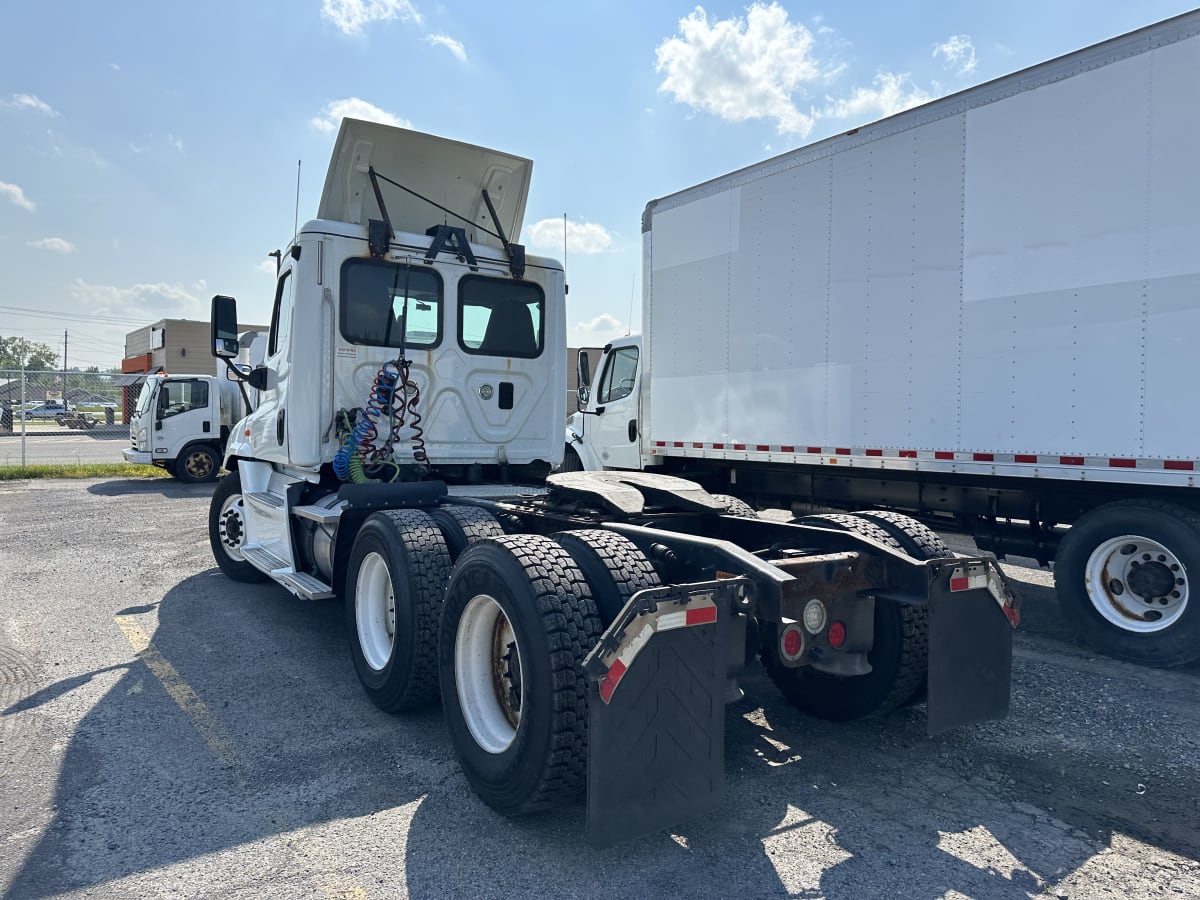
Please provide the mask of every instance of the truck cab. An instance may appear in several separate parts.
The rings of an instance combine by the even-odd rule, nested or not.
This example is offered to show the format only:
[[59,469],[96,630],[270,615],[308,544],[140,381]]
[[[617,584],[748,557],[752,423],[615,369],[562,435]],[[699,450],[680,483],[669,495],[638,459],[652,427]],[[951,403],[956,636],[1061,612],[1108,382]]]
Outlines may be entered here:
[[567,420],[564,468],[594,471],[605,469],[637,470],[643,468],[642,437],[642,400],[640,376],[643,362],[641,337],[634,335],[617,339],[605,346],[598,364],[594,384],[591,380],[587,353],[580,352],[578,359],[579,384],[589,386],[580,390],[579,407]]

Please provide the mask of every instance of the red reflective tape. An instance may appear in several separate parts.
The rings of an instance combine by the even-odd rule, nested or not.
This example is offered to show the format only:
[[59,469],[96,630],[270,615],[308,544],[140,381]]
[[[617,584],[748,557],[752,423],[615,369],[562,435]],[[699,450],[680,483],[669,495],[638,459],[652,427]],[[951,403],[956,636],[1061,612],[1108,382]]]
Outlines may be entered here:
[[695,449],[702,449],[704,445],[700,442],[693,442],[692,444],[692,448]]
[[818,446],[816,447],[810,446],[806,448],[807,452],[811,454],[818,454],[822,453],[822,448]]
[[610,668],[608,672],[600,682],[599,691],[601,698],[606,704],[610,702],[613,693],[622,676],[626,672],[627,668],[618,658]]
[[933,457],[937,460],[953,460],[954,456],[953,452],[941,451],[936,451]]
[[686,613],[686,625],[689,626],[713,623],[717,620],[717,609],[715,605],[696,608],[688,609]]
[[1187,471],[1194,471],[1194,461],[1172,460],[1166,460],[1164,463],[1164,469],[1170,470]]
[[883,455],[883,451],[880,449],[867,449],[865,452],[867,456],[880,457]]
[[780,451],[784,453],[795,453],[795,447],[788,445],[784,445],[780,447]]
[[834,452],[837,455],[850,455],[852,451],[850,448],[836,448]]
[[761,445],[756,445],[756,450],[759,452],[769,452],[770,448],[769,445],[763,445],[759,444]]
[[684,444],[680,441],[676,441],[674,442],[673,443],[673,447],[676,448],[683,448]]
[[666,442],[664,441],[656,441],[654,446],[660,447],[664,447],[666,446]]
[[1085,464],[1084,457],[1076,456],[1059,456],[1059,464],[1066,465],[1081,466]]
[[969,578],[965,576],[950,579],[950,590],[953,592],[963,591],[969,589]]
[[733,445],[733,449],[737,451],[746,451],[746,444],[735,444]]
[[1132,468],[1136,468],[1136,459],[1120,458],[1109,458],[1109,467]]
[[1018,463],[1037,463],[1038,459],[1037,455],[1019,454],[1014,456],[1014,461]]
[[972,457],[974,461],[985,461],[990,462],[994,461],[994,454],[990,453],[982,453],[978,452],[973,454]]
[[902,458],[916,458],[918,453],[914,450],[900,450],[898,455]]
[[714,444],[713,445],[713,449],[718,450],[723,450],[725,446],[723,443],[716,443]]

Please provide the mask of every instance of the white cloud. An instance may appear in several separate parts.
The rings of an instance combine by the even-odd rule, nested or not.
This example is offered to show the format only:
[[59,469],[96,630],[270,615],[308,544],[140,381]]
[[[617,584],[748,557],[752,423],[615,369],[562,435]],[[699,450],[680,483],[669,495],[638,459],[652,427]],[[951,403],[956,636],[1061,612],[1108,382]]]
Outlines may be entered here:
[[49,116],[56,117],[60,114],[53,108],[35,95],[17,93],[12,95],[10,99],[2,102],[4,106],[15,109],[34,111]]
[[603,313],[589,321],[575,323],[569,330],[568,341],[570,346],[577,347],[590,347],[603,346],[615,338],[620,337],[629,333],[629,329],[610,313]]
[[259,271],[274,278],[277,273],[277,264],[275,260],[271,258],[268,258],[257,264],[255,268]]
[[848,98],[827,98],[827,104],[820,116],[828,118],[852,118],[860,120],[891,115],[933,99],[931,95],[913,83],[907,74],[885,73],[874,76],[872,88],[856,88]]
[[[568,254],[583,254],[587,255],[602,253],[609,249],[613,242],[613,235],[606,229],[597,223],[583,222],[568,220],[566,227],[566,245]],[[563,220],[559,218],[544,219],[527,226],[527,239],[531,248],[547,252],[562,253],[564,235]]]
[[678,23],[678,34],[661,42],[656,50],[656,70],[665,74],[658,91],[672,95],[673,99],[735,123],[758,118],[774,119],[779,132],[807,135],[813,126],[813,115],[796,107],[792,97],[807,83],[818,81],[828,76],[813,54],[813,34],[801,24],[790,22],[788,11],[774,1],[768,5],[753,3],[744,17],[709,22],[706,12],[698,6]]
[[422,16],[410,0],[323,0],[321,15],[332,22],[339,30],[348,35],[360,33],[364,27],[372,22],[392,20],[409,21],[419,24],[423,21]]
[[412,128],[412,123],[359,98],[352,97],[329,102],[320,115],[311,119],[310,123],[321,131],[332,132],[338,129],[343,118],[354,118],[407,128]]
[[941,57],[946,68],[952,69],[960,76],[968,75],[974,71],[977,65],[977,59],[971,38],[967,35],[952,35],[943,43],[935,46],[932,54],[935,59]]
[[76,249],[75,245],[64,239],[56,237],[50,237],[26,242],[29,246],[63,254],[75,253]]
[[454,56],[461,62],[467,62],[467,55],[463,44],[457,40],[446,35],[438,34],[431,34],[426,37],[427,43],[436,46],[443,46]]
[[182,153],[184,149],[183,140],[171,134],[167,134],[167,142],[179,152]]
[[32,212],[36,209],[35,204],[26,197],[21,187],[17,185],[3,182],[0,182],[0,196],[5,196],[15,205]]
[[179,318],[206,319],[208,314],[207,304],[181,285],[165,283],[140,283],[124,288],[118,286],[90,284],[77,278],[70,287],[71,296],[84,307],[89,315],[103,315],[115,318],[142,320],[152,322],[162,318]]

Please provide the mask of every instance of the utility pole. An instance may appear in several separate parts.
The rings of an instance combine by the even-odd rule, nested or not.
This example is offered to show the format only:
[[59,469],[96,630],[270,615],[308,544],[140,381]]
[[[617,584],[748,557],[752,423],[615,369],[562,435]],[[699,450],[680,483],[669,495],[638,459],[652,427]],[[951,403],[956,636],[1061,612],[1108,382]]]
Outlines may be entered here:
[[62,401],[65,409],[67,407],[68,402],[67,397],[67,362],[68,340],[68,331],[64,328],[63,383],[63,397]]

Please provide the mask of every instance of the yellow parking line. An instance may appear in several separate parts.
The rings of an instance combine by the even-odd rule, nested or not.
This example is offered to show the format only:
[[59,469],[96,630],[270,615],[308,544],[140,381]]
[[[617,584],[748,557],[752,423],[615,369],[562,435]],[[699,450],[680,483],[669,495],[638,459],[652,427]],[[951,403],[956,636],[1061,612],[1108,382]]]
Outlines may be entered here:
[[138,657],[158,679],[169,695],[189,718],[214,756],[226,765],[233,766],[235,759],[234,745],[232,739],[201,699],[153,644],[150,639],[130,615],[117,615],[114,620],[124,634]]

